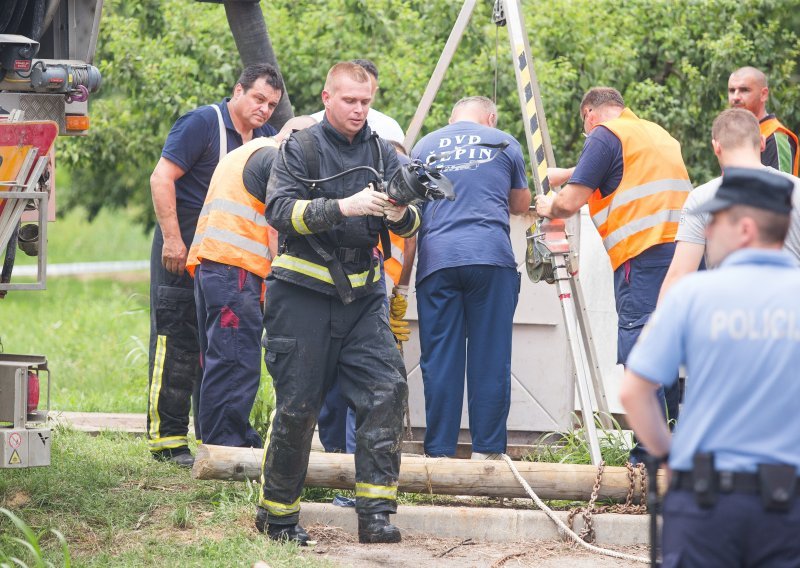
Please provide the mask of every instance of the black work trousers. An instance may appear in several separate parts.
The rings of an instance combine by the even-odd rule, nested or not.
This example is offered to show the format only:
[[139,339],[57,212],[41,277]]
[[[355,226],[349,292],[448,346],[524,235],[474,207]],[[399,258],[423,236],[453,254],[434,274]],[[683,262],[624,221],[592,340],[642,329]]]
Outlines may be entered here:
[[356,412],[356,446],[355,453],[356,509],[361,514],[396,512],[396,494],[400,462],[403,408],[407,395],[407,386],[401,372],[403,362],[391,332],[385,307],[385,293],[381,289],[346,306],[337,298],[268,277],[265,312],[265,362],[273,379],[276,397],[276,408],[268,436],[262,475],[262,491],[260,505],[269,511],[268,522],[274,524],[295,524],[299,518],[299,501],[305,478],[314,428],[319,411],[329,387],[337,380],[343,397]]
[[[188,427],[190,406],[194,409],[196,438],[200,440],[200,426],[198,418],[197,404],[202,376],[193,280],[189,274],[177,275],[166,270],[162,264],[163,234],[157,224],[154,235],[150,263],[150,309],[149,376],[147,426],[148,447],[152,453],[174,454],[188,451]],[[199,211],[192,211],[178,216],[182,238],[188,249],[193,239]]]

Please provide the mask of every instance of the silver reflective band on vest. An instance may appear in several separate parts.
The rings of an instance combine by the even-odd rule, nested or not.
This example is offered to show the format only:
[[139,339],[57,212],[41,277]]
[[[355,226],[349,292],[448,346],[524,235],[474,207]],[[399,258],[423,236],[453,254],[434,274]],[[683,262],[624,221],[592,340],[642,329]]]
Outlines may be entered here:
[[692,190],[692,185],[688,180],[678,179],[666,179],[647,183],[623,191],[618,194],[615,192],[613,198],[609,204],[604,208],[592,215],[592,219],[596,227],[603,225],[606,221],[610,213],[614,208],[622,206],[633,201],[667,191],[682,192],[688,192]]
[[270,258],[269,248],[264,244],[254,241],[243,236],[224,229],[212,227],[207,227],[204,233],[196,235],[195,238],[198,242],[205,238],[211,238],[231,245],[244,251],[266,258]]
[[609,250],[625,239],[639,232],[659,225],[665,223],[673,222],[678,223],[682,212],[679,208],[674,210],[663,210],[651,215],[636,220],[628,223],[608,235],[603,241],[606,250]]
[[261,227],[266,227],[268,224],[263,214],[260,213],[254,209],[242,204],[230,200],[219,198],[214,198],[211,202],[204,205],[200,213],[199,218],[203,217],[214,211],[222,211],[240,217]]

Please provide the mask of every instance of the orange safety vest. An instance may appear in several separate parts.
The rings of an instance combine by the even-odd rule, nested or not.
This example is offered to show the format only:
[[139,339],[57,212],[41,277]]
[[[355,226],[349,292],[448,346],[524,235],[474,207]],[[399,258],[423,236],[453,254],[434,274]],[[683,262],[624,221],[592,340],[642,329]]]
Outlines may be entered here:
[[761,135],[767,138],[776,132],[780,132],[785,134],[793,140],[795,144],[795,150],[792,163],[792,175],[797,176],[800,169],[800,144],[796,135],[782,124],[777,118],[773,117],[759,123]]
[[598,189],[591,195],[588,202],[590,214],[608,252],[614,271],[625,262],[653,246],[674,241],[683,204],[692,188],[687,171],[681,156],[680,145],[666,130],[654,123],[640,119],[626,107],[620,117],[601,123],[621,140],[624,169],[619,186],[605,198]]
[[395,286],[399,285],[399,281],[404,260],[404,243],[405,239],[390,231],[391,249],[392,257],[384,261],[384,269],[387,276],[393,281]]
[[244,168],[249,158],[258,150],[265,147],[279,147],[272,138],[259,137],[228,153],[218,165],[212,177],[204,205],[200,213],[195,236],[189,251],[186,268],[193,277],[195,268],[203,259],[242,268],[263,278],[269,273],[271,265],[269,247],[269,227],[264,216],[265,204],[259,201],[247,191],[242,178]]

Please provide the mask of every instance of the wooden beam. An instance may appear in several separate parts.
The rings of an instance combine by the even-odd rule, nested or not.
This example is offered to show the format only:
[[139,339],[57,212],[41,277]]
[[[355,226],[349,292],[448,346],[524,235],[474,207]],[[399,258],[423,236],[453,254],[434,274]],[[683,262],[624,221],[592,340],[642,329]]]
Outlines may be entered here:
[[[516,498],[528,497],[504,461],[479,461],[411,456],[402,456],[399,491],[443,495],[465,495]],[[540,463],[520,461],[514,465],[541,499],[589,500],[596,478],[597,468],[590,465]],[[197,479],[213,479],[234,480],[259,479],[263,453],[260,449],[199,445],[192,474]],[[323,487],[337,489],[353,489],[355,482],[353,455],[311,452],[305,485],[309,487]],[[627,468],[606,466],[598,498],[625,501],[629,486]],[[638,472],[635,478],[635,500],[639,498]],[[659,486],[664,482],[660,474]]]
[[410,153],[421,129],[424,121],[433,102],[462,37],[468,25],[478,0],[465,0],[460,11],[456,21],[429,81],[410,124],[406,131],[406,136],[404,140],[404,146]]

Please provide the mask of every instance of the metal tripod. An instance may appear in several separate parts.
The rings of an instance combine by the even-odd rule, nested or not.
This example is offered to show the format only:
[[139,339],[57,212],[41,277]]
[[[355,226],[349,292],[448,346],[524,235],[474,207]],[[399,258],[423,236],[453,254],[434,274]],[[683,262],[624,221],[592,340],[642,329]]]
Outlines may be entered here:
[[[610,415],[589,325],[585,302],[578,277],[577,262],[577,236],[580,222],[579,214],[569,220],[538,220],[526,232],[527,242],[526,267],[529,276],[535,283],[542,279],[556,285],[575,372],[576,385],[592,462],[596,466],[602,461],[591,393],[592,388],[603,427],[611,428]],[[494,23],[508,29],[519,97],[536,194],[541,195],[550,190],[546,167],[556,165],[549,136],[525,26],[519,0],[496,0],[494,10]],[[452,30],[406,134],[405,147],[411,148],[419,134],[423,123],[474,11],[477,0],[465,0]]]

